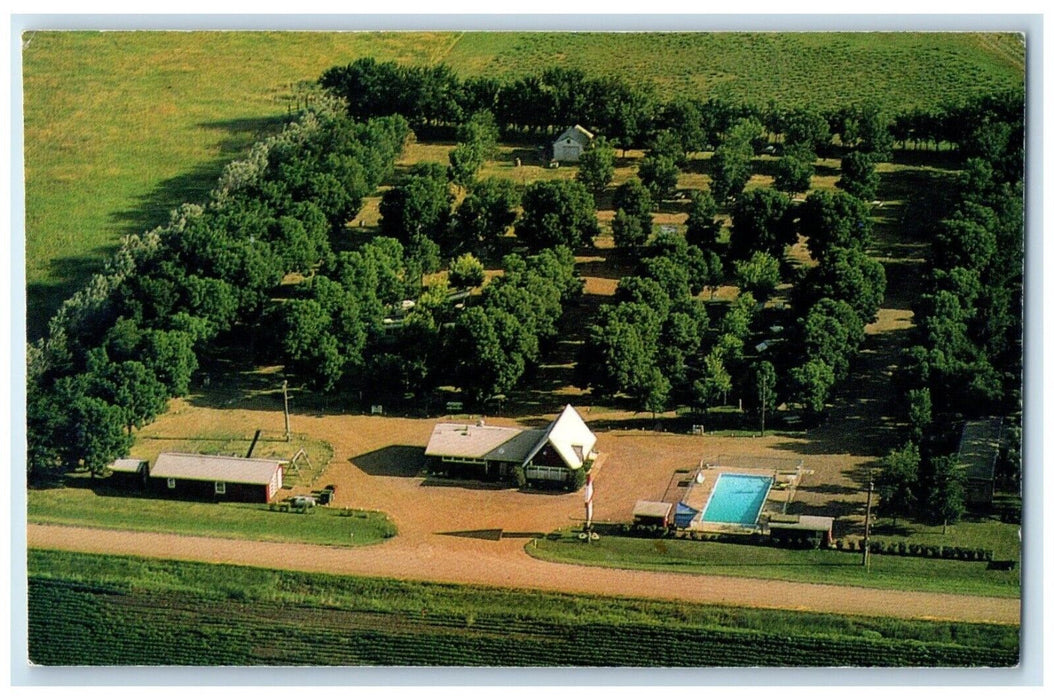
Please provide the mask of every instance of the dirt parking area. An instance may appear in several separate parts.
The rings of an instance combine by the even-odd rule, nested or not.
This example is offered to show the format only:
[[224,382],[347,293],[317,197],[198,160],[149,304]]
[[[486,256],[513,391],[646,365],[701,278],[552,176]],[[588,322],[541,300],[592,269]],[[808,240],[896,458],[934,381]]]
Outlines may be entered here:
[[[293,415],[294,430],[328,442],[334,448],[333,460],[313,485],[301,487],[300,492],[329,483],[338,486],[333,506],[383,510],[393,518],[403,538],[421,540],[452,532],[497,529],[519,532],[545,532],[570,525],[584,515],[580,493],[520,491],[513,487],[428,477],[424,473],[424,448],[438,418],[424,419],[358,415]],[[597,426],[598,450],[605,454],[595,475],[594,517],[599,521],[629,521],[636,500],[676,500],[684,491],[675,484],[705,461],[714,461],[720,456],[777,458],[803,461],[804,473],[790,511],[853,517],[861,511],[865,496],[855,478],[875,459],[869,455],[810,454],[814,449],[808,439],[773,435],[762,437],[717,437],[610,428],[635,416],[580,407],[586,422]],[[142,432],[148,436],[205,434],[215,424],[250,437],[257,428],[277,435],[283,428],[281,411],[207,408],[179,399],[172,410]],[[487,417],[490,425],[538,425],[554,415],[516,419]]]
[[[1017,623],[1020,601],[718,577],[602,569],[541,561],[528,556],[525,547],[532,537],[573,524],[583,516],[582,493],[534,492],[467,481],[438,480],[425,475],[423,452],[436,418],[423,419],[357,415],[293,415],[294,430],[331,443],[335,456],[314,485],[336,484],[335,506],[382,510],[392,516],[400,535],[377,546],[338,551],[293,543],[249,543],[208,538],[30,525],[27,533],[30,546],[125,554],[445,582],[474,584],[829,612]],[[868,455],[814,455],[809,441],[778,436],[756,438],[697,436],[611,428],[621,420],[634,417],[582,408],[584,418],[598,426],[598,449],[604,454],[596,473],[595,519],[627,520],[637,499],[662,499],[677,469],[691,469],[710,455],[801,457],[809,473],[803,486],[816,484],[809,500],[845,501],[847,509],[862,501],[851,475],[873,458]],[[206,434],[217,425],[250,437],[256,429],[280,433],[284,420],[280,410],[204,407],[182,400],[144,432],[153,436]],[[491,425],[517,425],[512,419],[488,418]],[[533,425],[550,416],[540,416],[524,423]]]

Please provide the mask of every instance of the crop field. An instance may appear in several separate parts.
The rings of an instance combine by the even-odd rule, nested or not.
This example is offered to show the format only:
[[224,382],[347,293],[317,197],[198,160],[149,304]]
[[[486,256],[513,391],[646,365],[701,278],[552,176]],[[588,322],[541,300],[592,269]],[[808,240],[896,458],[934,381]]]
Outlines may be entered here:
[[551,65],[579,67],[589,73],[611,73],[654,82],[660,95],[686,93],[734,98],[827,106],[841,100],[873,98],[895,111],[1022,84],[1024,53],[1019,37],[1008,34],[590,34],[556,33],[34,32],[23,35],[26,221],[27,336],[37,338],[60,303],[88,280],[122,236],[163,224],[180,203],[202,201],[226,163],[244,153],[251,143],[281,127],[300,82],[315,80],[325,68],[366,55],[409,63],[447,62],[459,75],[507,75],[533,71]]
[[1017,663],[1019,646],[1017,627],[923,622],[738,609],[623,599],[578,597],[530,592],[332,576],[31,550],[29,558],[29,658],[40,664],[304,665],[665,666],[1010,666]]
[[529,554],[547,560],[631,569],[638,569],[787,580],[908,590],[922,590],[1009,597],[1021,596],[1018,571],[997,571],[988,569],[986,562],[938,560],[890,555],[873,555],[869,572],[863,568],[860,553],[834,550],[798,550],[730,543],[607,536],[586,546],[572,534],[565,533],[558,539],[541,539],[527,549]]
[[699,94],[758,104],[810,105],[822,109],[862,100],[873,100],[892,110],[932,106],[972,93],[1021,84],[1024,67],[1024,41],[1012,34],[867,33],[709,33],[625,34],[573,33],[500,34],[466,32],[443,59],[462,74],[527,74],[555,65],[597,73],[626,76],[654,82],[660,95]]

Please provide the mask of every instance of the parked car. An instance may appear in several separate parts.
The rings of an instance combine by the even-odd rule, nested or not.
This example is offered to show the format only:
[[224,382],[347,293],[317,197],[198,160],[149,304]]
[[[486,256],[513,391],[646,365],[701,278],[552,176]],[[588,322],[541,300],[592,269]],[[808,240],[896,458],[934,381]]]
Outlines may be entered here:
[[294,496],[289,499],[291,506],[299,508],[305,508],[314,507],[317,502],[316,498],[312,496],[299,495],[301,496]]

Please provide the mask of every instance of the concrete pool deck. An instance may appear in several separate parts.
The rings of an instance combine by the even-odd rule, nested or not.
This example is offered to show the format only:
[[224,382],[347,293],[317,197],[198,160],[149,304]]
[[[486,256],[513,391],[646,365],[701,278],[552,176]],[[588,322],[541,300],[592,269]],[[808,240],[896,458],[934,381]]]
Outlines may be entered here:
[[[680,500],[686,505],[700,512],[691,522],[687,529],[696,531],[735,534],[748,534],[763,531],[762,521],[767,520],[764,516],[771,513],[785,513],[805,472],[800,463],[793,468],[784,465],[757,467],[749,467],[703,462],[698,469],[689,475],[689,484]],[[773,481],[759,512],[758,524],[748,525],[718,522],[703,522],[702,517],[721,474],[730,474],[771,478]]]

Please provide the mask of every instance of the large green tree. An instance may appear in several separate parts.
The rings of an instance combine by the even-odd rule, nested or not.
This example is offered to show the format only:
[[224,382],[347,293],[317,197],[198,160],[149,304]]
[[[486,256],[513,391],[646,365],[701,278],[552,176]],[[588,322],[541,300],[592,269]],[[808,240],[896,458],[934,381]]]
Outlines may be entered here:
[[831,247],[817,266],[809,270],[798,292],[807,300],[820,299],[825,297],[847,301],[865,323],[872,323],[877,317],[877,312],[884,298],[886,283],[883,265],[856,247],[847,248]]
[[919,474],[920,456],[918,448],[914,443],[909,442],[900,448],[892,450],[883,461],[882,467],[874,482],[880,501],[880,512],[891,517],[895,526],[898,517],[905,517],[912,514],[918,502]]
[[773,186],[780,191],[790,193],[804,192],[809,190],[811,179],[815,171],[815,154],[809,149],[799,146],[791,146],[786,149],[783,156],[776,162]]
[[942,456],[931,459],[926,479],[926,498],[925,503],[926,513],[931,522],[942,523],[942,533],[946,533],[948,524],[953,524],[959,520],[965,511],[965,493],[966,477],[955,456]]
[[474,182],[470,187],[468,193],[457,208],[450,238],[459,246],[466,246],[472,249],[481,244],[491,245],[505,234],[516,218],[516,208],[519,204],[520,194],[514,183],[508,179],[494,178],[487,178]]
[[735,272],[738,286],[745,291],[750,292],[758,301],[763,302],[769,298],[780,283],[780,261],[775,258],[767,252],[757,251],[746,260],[735,262]]
[[875,169],[873,155],[859,151],[851,151],[843,156],[841,163],[842,177],[835,183],[837,187],[854,196],[866,201],[871,201],[876,197],[879,183],[879,176]]
[[591,242],[599,231],[593,197],[581,183],[574,181],[557,180],[553,181],[537,181],[527,187],[522,200],[523,212],[516,228],[516,235],[534,251],[561,245],[575,248]]
[[679,171],[676,160],[672,156],[661,154],[650,153],[641,160],[638,170],[638,176],[651,193],[654,199],[659,201],[671,198],[676,190],[678,181]]
[[849,248],[853,247],[865,249],[870,245],[872,233],[872,222],[869,204],[845,192],[818,191],[809,195],[798,209],[799,219],[798,225],[800,233],[807,237],[807,242],[811,255],[817,260],[822,260],[834,248]]
[[614,176],[615,170],[615,150],[602,136],[598,136],[587,150],[580,157],[576,179],[580,182],[596,197],[604,191]]
[[789,197],[775,190],[762,188],[743,193],[736,201],[732,211],[732,227],[729,242],[729,257],[734,260],[748,259],[755,251],[763,251],[778,259],[782,259],[785,247],[794,243],[796,235],[794,223],[795,210]]
[[424,175],[411,175],[404,183],[385,192],[380,203],[380,224],[383,234],[399,240],[405,244],[410,243],[419,235],[434,240],[442,239],[447,230],[453,200],[445,177],[435,177],[435,172]]
[[716,250],[723,226],[721,222],[717,217],[718,212],[716,203],[713,196],[709,190],[692,190],[686,227],[685,237],[688,242],[699,247],[705,251],[712,251]]

